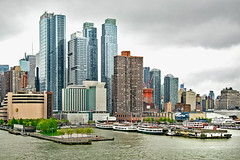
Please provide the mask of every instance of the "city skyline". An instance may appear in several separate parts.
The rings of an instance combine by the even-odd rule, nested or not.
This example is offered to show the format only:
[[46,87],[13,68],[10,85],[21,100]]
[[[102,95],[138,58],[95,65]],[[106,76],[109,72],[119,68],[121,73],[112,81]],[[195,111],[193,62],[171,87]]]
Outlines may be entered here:
[[[1,9],[7,14],[11,14],[4,8],[12,8],[11,12],[12,17],[10,22],[5,16],[1,16],[2,23],[1,30],[0,47],[5,55],[0,61],[0,64],[7,64],[11,67],[18,65],[18,61],[22,58],[23,53],[32,54],[32,43],[33,45],[33,55],[39,51],[38,30],[38,26],[39,16],[47,9],[49,13],[64,14],[67,18],[66,41],[68,41],[71,33],[81,30],[83,22],[93,22],[98,30],[98,34],[97,38],[100,39],[101,31],[101,26],[106,18],[116,18],[118,26],[118,54],[124,50],[131,50],[134,55],[144,56],[144,67],[156,68],[162,70],[162,77],[168,74],[172,74],[179,78],[179,84],[184,82],[187,89],[193,89],[196,93],[207,94],[212,89],[216,95],[220,95],[220,90],[226,87],[232,87],[235,89],[240,90],[239,82],[240,76],[236,74],[240,68],[238,63],[240,46],[239,33],[239,2],[235,1],[230,1],[226,2],[222,1],[204,1],[192,3],[188,1],[176,2],[152,1],[152,3],[140,2],[137,7],[132,3],[126,1],[113,3],[109,1],[104,1],[100,2],[94,1],[85,2],[83,7],[92,5],[86,9],[78,9],[73,4],[74,2],[77,4],[82,2],[71,1],[66,2],[60,1],[56,4],[54,1],[41,3],[26,1],[26,3],[13,3],[1,1]],[[98,67],[101,62],[100,47],[98,47]],[[146,14],[140,12],[144,8],[152,10]],[[117,5],[116,11],[109,6]],[[100,80],[100,72],[101,68],[99,67],[98,79]],[[125,8],[126,3],[128,3],[129,8]],[[73,10],[68,9],[73,6]],[[94,2],[95,6],[90,4]],[[120,9],[124,11],[119,13]],[[21,19],[24,15],[24,21]],[[100,40],[97,45],[100,46]],[[223,11],[220,14],[219,10]],[[34,7],[36,4],[38,8]],[[31,12],[31,14],[26,13]]]

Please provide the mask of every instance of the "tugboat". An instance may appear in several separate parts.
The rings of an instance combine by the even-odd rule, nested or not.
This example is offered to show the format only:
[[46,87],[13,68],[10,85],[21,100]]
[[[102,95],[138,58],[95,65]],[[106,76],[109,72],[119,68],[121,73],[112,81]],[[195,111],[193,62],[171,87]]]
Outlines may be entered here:
[[117,123],[113,125],[113,130],[119,131],[132,132],[136,132],[137,131],[137,127],[129,123],[124,124],[126,123]]

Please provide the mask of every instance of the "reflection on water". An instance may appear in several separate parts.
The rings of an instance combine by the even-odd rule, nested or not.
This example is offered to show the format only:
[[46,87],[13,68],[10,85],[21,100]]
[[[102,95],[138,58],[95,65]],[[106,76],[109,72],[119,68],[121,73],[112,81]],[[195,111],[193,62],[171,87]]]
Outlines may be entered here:
[[27,137],[12,135],[4,131],[0,131],[0,159],[71,159],[127,159],[183,159],[239,159],[240,155],[240,131],[230,131],[233,135],[231,139],[210,139],[206,140],[164,136],[143,134],[139,133],[131,133],[107,130],[95,129],[95,134],[110,137],[114,137],[115,141],[99,142],[95,142],[91,145],[63,145],[43,140]]

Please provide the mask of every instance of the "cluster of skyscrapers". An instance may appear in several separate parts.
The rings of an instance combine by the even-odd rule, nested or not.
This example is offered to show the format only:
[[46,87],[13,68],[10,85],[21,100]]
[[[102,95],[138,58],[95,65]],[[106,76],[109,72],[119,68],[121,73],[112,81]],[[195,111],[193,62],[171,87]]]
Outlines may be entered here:
[[[123,119],[129,117],[138,117],[145,112],[168,112],[184,110],[185,111],[204,111],[208,109],[214,109],[215,104],[214,99],[214,93],[210,92],[209,96],[202,97],[191,90],[187,91],[182,84],[179,91],[179,79],[170,74],[166,75],[162,84],[161,79],[161,69],[150,69],[150,67],[143,67],[143,57],[132,56],[129,51],[124,51],[118,56],[117,30],[116,19],[106,19],[104,24],[102,24],[101,49],[101,82],[98,82],[98,46],[97,29],[93,23],[85,22],[81,31],[77,31],[70,36],[70,40],[66,43],[66,16],[52,13],[45,12],[40,18],[39,25],[39,52],[35,55],[26,55],[19,62],[19,66],[11,67],[10,71],[8,65],[0,65],[0,84],[1,102],[5,96],[9,92],[17,93],[18,91],[45,92],[53,92],[53,112],[70,111],[77,111],[96,110],[109,113]],[[224,94],[234,94],[236,100],[239,96],[239,92],[236,92],[231,89],[227,89],[221,92],[223,94],[220,99],[224,99]],[[225,100],[219,103],[219,108],[224,108]],[[68,50],[65,49],[67,44]]]

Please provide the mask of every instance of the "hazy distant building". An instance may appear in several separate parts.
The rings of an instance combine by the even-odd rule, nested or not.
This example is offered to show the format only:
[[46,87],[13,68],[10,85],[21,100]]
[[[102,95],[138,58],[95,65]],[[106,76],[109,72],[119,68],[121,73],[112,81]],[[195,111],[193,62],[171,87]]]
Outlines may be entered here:
[[207,95],[203,95],[201,99],[202,99],[202,111],[204,112],[208,110],[208,99]]
[[150,67],[143,67],[143,82],[145,87],[150,88],[149,83],[148,83],[150,79]]
[[182,103],[176,103],[175,108],[175,112],[191,112],[191,105],[190,104]]
[[29,84],[31,88],[35,88],[35,77],[36,63],[36,55],[28,55],[27,54],[26,59],[29,63],[29,69],[28,74]]
[[198,95],[197,93],[196,98],[196,111],[198,111],[202,112],[202,99],[199,93]]
[[0,65],[0,74],[4,74],[5,71],[9,70],[9,65]]
[[2,77],[2,85],[1,89],[2,87],[1,94],[1,100],[3,100],[7,93],[11,91],[12,91],[12,72],[10,71],[5,71],[3,76]]
[[164,104],[164,112],[172,112],[172,105],[170,101]]
[[5,94],[7,94],[7,92],[11,92],[16,93],[19,91],[25,91],[28,84],[28,72],[22,71],[20,67],[21,66],[15,66],[11,68],[9,75],[7,74],[9,73],[6,73],[6,77],[4,73],[5,84],[7,88],[9,88],[9,90],[7,89],[5,89]]
[[106,82],[107,94],[107,111],[112,114],[112,76],[114,73],[114,55],[115,57],[118,53],[117,34],[117,32],[116,19],[112,19],[108,18],[109,19],[106,19],[104,24],[102,24],[102,28],[101,45],[101,80],[102,82]]
[[81,36],[81,32],[76,32],[71,35],[71,39],[68,43],[68,85],[82,85],[83,83],[87,78],[87,38]]
[[213,91],[210,91],[209,93],[209,97],[214,100],[215,99],[215,95]]
[[[22,71],[29,72],[30,70],[30,65],[29,61],[26,60],[26,58],[25,56],[24,58],[19,60],[19,65]],[[26,56],[26,52],[25,55]]]
[[231,87],[229,88],[228,88],[221,90],[221,95],[220,100],[219,109],[239,109],[240,105],[240,95],[239,91],[235,90],[234,91]]
[[217,96],[215,102],[215,107],[218,111],[220,108],[220,96]]
[[113,107],[113,114],[115,114],[118,119],[123,117],[127,117],[131,116],[131,114],[136,116],[140,116],[143,110],[143,57],[133,56],[130,55],[130,51],[122,51],[122,55],[115,56],[114,59],[114,72],[112,85],[113,87],[112,97]]
[[178,101],[178,78],[177,78],[170,74],[169,74],[164,77],[164,103],[171,102],[172,108],[170,109],[175,110],[175,105]]
[[49,91],[53,92],[53,110],[56,112],[62,110],[62,88],[65,88],[66,82],[66,16],[52,13],[45,12],[40,18],[39,25],[39,50],[40,48],[38,62],[39,71],[40,89],[42,93],[45,91]]
[[1,102],[3,99],[5,95],[3,90],[4,86],[3,87],[4,81],[4,72],[9,70],[9,65],[0,65],[0,105],[1,107]]
[[191,108],[191,111],[196,111],[196,96],[195,91],[194,93],[191,89],[188,91],[184,91],[182,94],[182,101],[183,99],[182,103],[189,104],[190,104]]
[[93,81],[98,81],[98,45],[97,32],[97,28],[95,28],[93,23],[85,22],[83,25],[83,37],[86,37],[87,39],[87,79]]
[[150,78],[151,76],[150,83],[151,81],[150,85],[152,85],[149,87],[153,89],[153,100],[155,107],[156,108],[160,111],[162,110],[161,103],[161,70],[157,69],[152,69],[150,72]]

